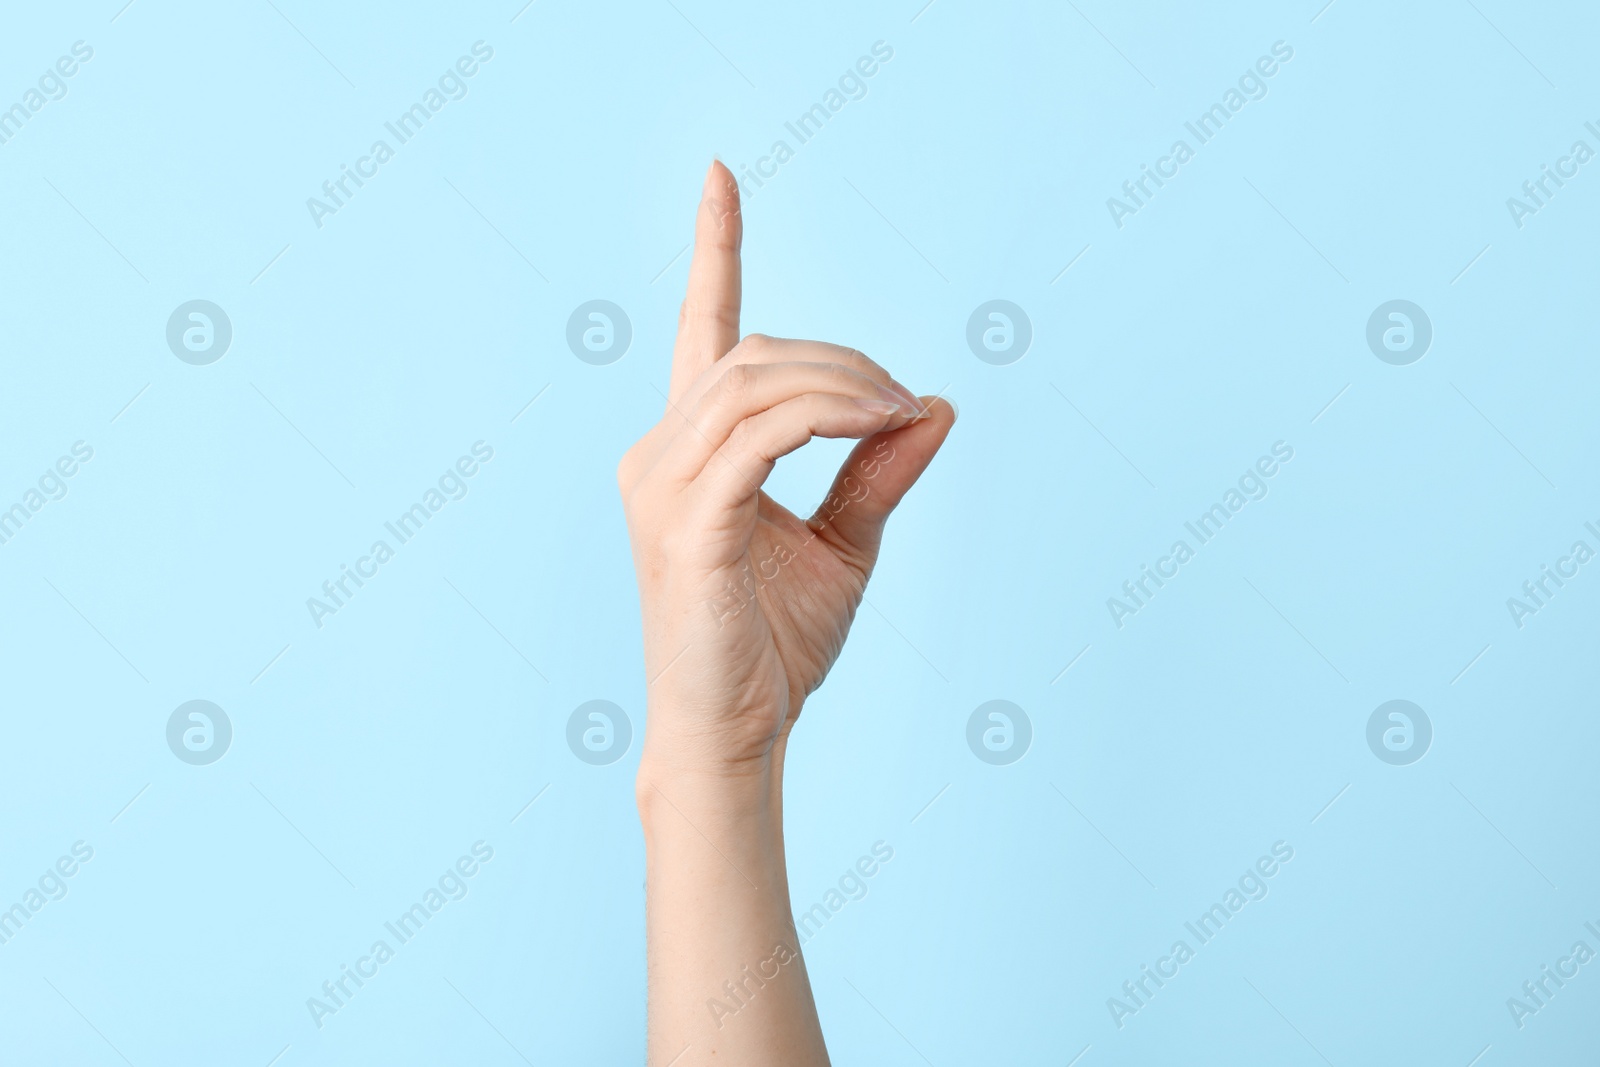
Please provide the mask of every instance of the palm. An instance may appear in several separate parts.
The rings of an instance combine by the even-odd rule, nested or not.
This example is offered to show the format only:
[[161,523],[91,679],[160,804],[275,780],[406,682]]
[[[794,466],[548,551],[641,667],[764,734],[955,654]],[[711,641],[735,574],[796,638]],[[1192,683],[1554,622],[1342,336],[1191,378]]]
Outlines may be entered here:
[[830,542],[827,531],[819,533],[762,491],[731,515],[725,535],[707,539],[723,545],[722,561],[707,560],[712,590],[711,612],[693,616],[700,621],[681,640],[687,652],[672,673],[694,679],[699,689],[711,685],[724,694],[714,729],[727,731],[742,749],[758,754],[791,728],[807,696],[818,688],[842,648],[872,565]]
[[[753,638],[759,634],[772,648],[772,663],[780,670],[788,700],[783,727],[791,726],[805,698],[819,687],[840,652],[862,595],[871,566],[845,560],[827,540],[764,492],[759,495],[755,526],[744,562],[758,578],[752,613]],[[791,553],[786,562],[779,562],[781,548]]]

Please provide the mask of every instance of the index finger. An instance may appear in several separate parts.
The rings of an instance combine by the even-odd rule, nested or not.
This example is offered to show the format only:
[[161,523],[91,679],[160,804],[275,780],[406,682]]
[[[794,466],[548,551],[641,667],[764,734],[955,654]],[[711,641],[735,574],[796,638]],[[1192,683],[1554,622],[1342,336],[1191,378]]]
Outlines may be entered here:
[[695,380],[738,343],[741,294],[740,246],[743,238],[738,183],[721,161],[713,161],[706,175],[695,229],[695,247],[674,350],[669,396],[675,403]]

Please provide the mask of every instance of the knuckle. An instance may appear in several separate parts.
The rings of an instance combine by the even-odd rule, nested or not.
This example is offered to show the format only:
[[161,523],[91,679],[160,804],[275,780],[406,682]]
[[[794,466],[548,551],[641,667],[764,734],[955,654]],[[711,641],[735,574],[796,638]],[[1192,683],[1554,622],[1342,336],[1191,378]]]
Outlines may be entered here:
[[844,363],[829,363],[824,365],[824,374],[830,387],[836,392],[845,392],[860,385],[861,375]]
[[858,349],[851,349],[850,352],[861,371],[869,376],[878,376],[887,377],[887,371],[877,363]]
[[728,328],[737,329],[739,317],[737,307],[725,301],[697,299],[692,295],[686,297],[680,306],[679,321],[680,328],[687,322],[710,322]]
[[727,452],[735,457],[751,451],[757,439],[760,428],[759,415],[740,421],[729,434],[725,447]]
[[755,389],[759,376],[757,368],[748,364],[738,363],[729,366],[722,376],[718,386],[723,395],[729,399],[746,399]]
[[759,357],[771,350],[773,340],[770,336],[759,333],[753,333],[745,336],[740,343],[740,347],[748,354],[753,357]]

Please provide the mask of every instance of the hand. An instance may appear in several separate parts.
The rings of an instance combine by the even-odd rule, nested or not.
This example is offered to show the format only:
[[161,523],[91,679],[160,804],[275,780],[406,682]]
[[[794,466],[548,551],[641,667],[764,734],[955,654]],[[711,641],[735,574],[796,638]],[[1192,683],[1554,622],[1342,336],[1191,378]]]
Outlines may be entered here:
[[[887,517],[937,453],[955,419],[954,407],[939,399],[919,400],[864,354],[835,345],[751,335],[739,341],[741,224],[738,185],[723,165],[714,162],[706,178],[664,416],[623,458],[618,469],[641,596],[650,705],[643,759],[649,764],[715,774],[764,769],[838,655],[875,562]],[[812,519],[803,522],[760,489],[777,461],[814,437],[861,438]]]

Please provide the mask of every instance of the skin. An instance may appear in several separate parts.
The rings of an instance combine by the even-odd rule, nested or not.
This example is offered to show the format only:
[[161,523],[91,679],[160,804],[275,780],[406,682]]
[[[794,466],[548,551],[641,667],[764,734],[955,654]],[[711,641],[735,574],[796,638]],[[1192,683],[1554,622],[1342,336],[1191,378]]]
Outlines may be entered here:
[[[840,652],[878,554],[887,517],[933,459],[955,421],[955,409],[942,399],[917,397],[859,351],[835,345],[739,334],[742,224],[737,183],[719,162],[707,173],[696,223],[695,248],[674,351],[668,403],[662,418],[624,456],[618,469],[641,597],[649,709],[636,790],[647,855],[648,1061],[653,1067],[819,1065],[829,1060],[792,917],[782,834],[782,774],[787,740],[807,697],[818,688]],[[815,514],[803,521],[760,490],[777,460],[815,437],[859,439]]]

